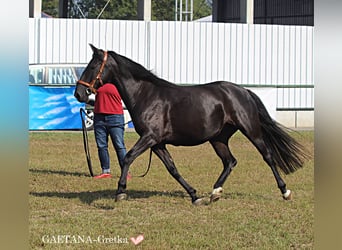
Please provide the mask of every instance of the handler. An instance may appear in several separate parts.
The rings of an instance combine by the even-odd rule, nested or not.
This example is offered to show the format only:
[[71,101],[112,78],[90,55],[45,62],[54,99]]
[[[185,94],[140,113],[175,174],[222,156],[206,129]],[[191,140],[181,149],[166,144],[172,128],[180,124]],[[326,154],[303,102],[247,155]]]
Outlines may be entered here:
[[118,160],[121,170],[123,166],[123,161],[126,154],[126,149],[124,141],[124,115],[121,97],[116,87],[112,83],[107,83],[98,88],[95,100],[94,109],[94,130],[98,153],[102,170],[101,174],[93,177],[97,179],[104,178],[111,178],[110,169],[110,159],[108,149],[108,137],[110,136],[113,145],[116,152]]

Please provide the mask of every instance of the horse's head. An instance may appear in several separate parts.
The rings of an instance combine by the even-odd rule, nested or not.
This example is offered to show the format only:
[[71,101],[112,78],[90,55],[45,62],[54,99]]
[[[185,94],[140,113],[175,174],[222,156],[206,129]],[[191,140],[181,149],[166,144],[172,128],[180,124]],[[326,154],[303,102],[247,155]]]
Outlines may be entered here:
[[93,51],[93,56],[91,60],[85,69],[76,85],[76,89],[75,90],[74,95],[79,102],[86,102],[89,100],[89,96],[93,93],[95,94],[97,89],[106,82],[110,82],[113,76],[111,70],[106,65],[108,59],[108,55],[107,51],[100,50],[90,44]]

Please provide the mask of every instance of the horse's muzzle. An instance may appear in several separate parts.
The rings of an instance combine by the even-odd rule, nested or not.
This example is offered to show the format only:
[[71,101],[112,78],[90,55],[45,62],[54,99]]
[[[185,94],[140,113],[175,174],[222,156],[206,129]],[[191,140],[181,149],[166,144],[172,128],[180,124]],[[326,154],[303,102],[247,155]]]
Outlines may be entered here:
[[81,95],[79,92],[75,91],[74,95],[77,100],[82,103],[84,103],[88,102],[88,96],[86,95]]

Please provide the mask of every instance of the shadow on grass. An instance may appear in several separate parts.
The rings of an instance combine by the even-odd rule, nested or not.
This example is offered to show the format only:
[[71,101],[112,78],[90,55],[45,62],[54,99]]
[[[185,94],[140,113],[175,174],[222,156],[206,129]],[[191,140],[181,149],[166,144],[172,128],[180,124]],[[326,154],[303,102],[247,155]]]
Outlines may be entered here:
[[41,169],[29,169],[29,172],[39,174],[54,174],[66,176],[68,175],[71,176],[86,177],[90,177],[90,174],[83,173],[79,172],[71,172],[59,170],[55,170]]
[[[52,197],[66,199],[78,199],[85,204],[93,206],[102,209],[110,210],[114,208],[112,205],[105,204],[100,200],[106,199],[114,201],[115,197],[115,190],[101,190],[97,191],[73,192],[30,192],[29,194],[36,197]],[[165,199],[173,197],[184,198],[190,198],[185,192],[179,191],[175,191],[171,192],[167,191],[154,191],[132,190],[127,190],[128,200],[136,200],[154,197],[165,197]],[[254,194],[235,192],[237,193],[227,193],[222,195],[221,200],[247,200],[249,201],[254,200],[262,200],[266,201],[275,199],[273,197],[267,196]],[[203,198],[203,204],[201,205],[207,206],[212,204],[209,200],[210,195],[199,198]],[[100,203],[96,202],[100,201]]]
[[268,200],[273,199],[272,196],[265,194],[266,195],[261,194],[251,193],[233,192],[227,192],[229,193],[224,193],[221,198],[225,199],[234,200],[252,200],[256,199],[263,200]]
[[[36,197],[52,197],[68,199],[80,199],[84,203],[89,205],[93,203],[94,201],[102,199],[115,199],[115,190],[103,190],[99,191],[95,191],[75,192],[30,192],[29,194]],[[127,190],[127,194],[130,199],[140,199],[152,197],[156,196],[175,197],[179,197],[183,198],[188,196],[184,192],[178,191],[173,192],[163,191],[153,191],[131,190]]]

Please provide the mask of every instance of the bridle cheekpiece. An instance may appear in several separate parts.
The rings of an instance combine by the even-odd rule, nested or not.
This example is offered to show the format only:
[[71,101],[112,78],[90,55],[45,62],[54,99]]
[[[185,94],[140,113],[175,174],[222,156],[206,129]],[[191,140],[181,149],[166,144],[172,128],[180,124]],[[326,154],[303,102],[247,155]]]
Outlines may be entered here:
[[[104,57],[100,68],[98,74],[97,74],[95,79],[93,79],[90,83],[82,80],[78,80],[77,83],[84,85],[90,89],[92,93],[97,94],[96,93],[96,89],[94,87],[95,83],[98,81],[100,82],[101,86],[104,84],[101,77],[103,70],[107,61],[108,56],[108,52],[106,51],[104,51]],[[87,93],[90,94],[92,94],[91,93]]]

